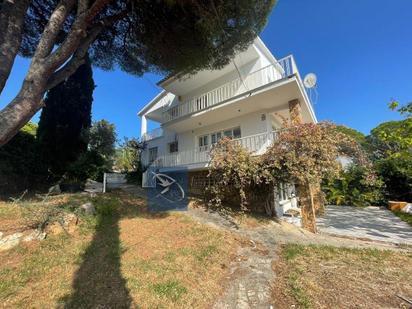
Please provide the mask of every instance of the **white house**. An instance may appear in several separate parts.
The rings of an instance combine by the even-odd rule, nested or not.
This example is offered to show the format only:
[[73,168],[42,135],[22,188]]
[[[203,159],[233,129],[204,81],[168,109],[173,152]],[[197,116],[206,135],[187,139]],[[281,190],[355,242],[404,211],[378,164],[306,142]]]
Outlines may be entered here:
[[[316,122],[316,116],[303,84],[297,67],[292,55],[277,60],[258,37],[247,50],[237,55],[230,64],[220,70],[202,71],[190,76],[175,76],[162,80],[157,84],[164,90],[137,113],[141,118],[141,137],[146,143],[146,147],[142,154],[142,162],[144,166],[152,165],[161,172],[184,170],[188,171],[190,178],[189,186],[201,185],[202,171],[207,169],[210,147],[224,136],[230,137],[236,142],[240,143],[256,155],[261,154],[276,136],[276,130],[281,128],[283,119],[289,118],[290,109],[298,109],[304,122]],[[148,133],[147,129],[147,121],[159,123],[159,128]],[[145,173],[143,186],[148,186],[151,178]],[[283,199],[288,198],[290,194],[286,193]]]

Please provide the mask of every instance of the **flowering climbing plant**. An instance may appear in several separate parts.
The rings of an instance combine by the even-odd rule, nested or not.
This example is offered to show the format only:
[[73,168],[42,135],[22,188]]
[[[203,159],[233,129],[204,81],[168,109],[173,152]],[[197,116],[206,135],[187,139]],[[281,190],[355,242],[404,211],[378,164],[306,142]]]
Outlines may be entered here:
[[275,139],[263,155],[257,156],[251,153],[236,142],[225,138],[215,145],[211,151],[211,158],[209,166],[209,176],[215,179],[210,189],[212,202],[216,205],[221,205],[222,199],[228,191],[239,193],[241,209],[246,210],[248,205],[248,197],[251,191],[261,190],[268,195],[278,183],[296,183],[300,189],[300,195],[303,223],[309,230],[316,231],[314,196],[314,189],[320,190],[320,185],[323,179],[329,179],[338,176],[342,168],[339,158],[344,157],[349,158],[352,162],[365,168],[370,171],[364,175],[371,181],[376,177],[372,171],[372,166],[362,149],[355,140],[337,130],[335,125],[327,122],[300,124],[294,124],[285,122],[283,128],[279,130]]

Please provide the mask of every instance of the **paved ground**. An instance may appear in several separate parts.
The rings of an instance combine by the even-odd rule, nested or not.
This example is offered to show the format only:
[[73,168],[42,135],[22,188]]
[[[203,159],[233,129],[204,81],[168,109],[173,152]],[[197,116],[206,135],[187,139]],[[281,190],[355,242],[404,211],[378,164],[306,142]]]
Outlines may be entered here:
[[401,220],[387,209],[375,207],[369,207],[363,208],[344,206],[327,206],[326,211],[326,215],[322,218],[318,218],[318,224],[321,232],[334,235],[352,237],[392,243],[412,245],[412,227],[405,222]]

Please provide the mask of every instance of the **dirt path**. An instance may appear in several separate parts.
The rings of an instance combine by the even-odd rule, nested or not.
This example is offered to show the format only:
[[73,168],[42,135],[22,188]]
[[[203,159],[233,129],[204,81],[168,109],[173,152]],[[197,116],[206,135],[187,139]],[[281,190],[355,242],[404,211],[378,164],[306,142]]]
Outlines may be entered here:
[[214,308],[268,308],[272,305],[270,292],[274,281],[276,277],[272,267],[272,262],[277,259],[276,250],[277,246],[282,244],[289,243],[324,245],[329,245],[339,247],[364,248],[372,248],[396,250],[403,250],[403,248],[392,244],[337,237],[324,234],[313,234],[287,223],[271,221],[267,224],[263,224],[253,228],[236,225],[216,212],[210,211],[206,211],[201,208],[189,208],[187,214],[199,222],[205,224],[210,225],[216,228],[228,230],[236,234],[245,239],[245,245],[239,249],[237,259],[233,261],[230,267],[230,274],[228,280],[228,285],[221,297],[215,304]]

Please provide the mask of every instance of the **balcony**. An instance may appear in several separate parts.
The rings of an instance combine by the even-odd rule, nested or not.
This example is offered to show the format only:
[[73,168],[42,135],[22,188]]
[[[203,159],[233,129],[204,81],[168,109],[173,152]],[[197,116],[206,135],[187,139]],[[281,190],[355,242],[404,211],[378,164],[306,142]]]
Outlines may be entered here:
[[157,128],[155,129],[144,134],[143,133],[142,140],[142,141],[146,141],[146,142],[163,136],[163,129],[161,128]]
[[261,87],[282,79],[283,79],[298,73],[296,65],[293,56],[291,55],[280,60],[275,64],[267,66],[263,68],[248,74],[242,78],[238,78],[208,92],[201,94],[182,103],[169,108],[162,113],[162,117],[165,122],[173,121],[182,117],[196,113],[225,102],[229,100],[248,93]]
[[[173,154],[159,155],[155,161],[151,163],[151,166],[157,168],[170,168],[188,166],[195,164],[200,164],[205,166],[210,160],[210,151],[213,146],[209,146],[197,147],[199,148],[178,152]],[[278,130],[244,137],[237,139],[233,139],[232,142],[240,145],[247,149],[251,153],[257,155],[263,154],[264,152],[276,138]],[[147,166],[149,162],[146,161],[141,163]]]

